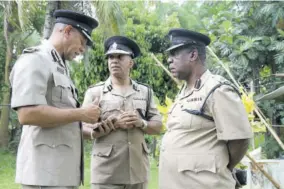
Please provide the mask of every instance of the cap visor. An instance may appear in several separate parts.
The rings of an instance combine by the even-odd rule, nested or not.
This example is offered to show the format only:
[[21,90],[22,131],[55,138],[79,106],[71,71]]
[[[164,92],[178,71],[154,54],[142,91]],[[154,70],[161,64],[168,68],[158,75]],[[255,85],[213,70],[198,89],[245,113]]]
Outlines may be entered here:
[[165,50],[167,52],[177,48],[185,45],[183,42],[182,44],[180,44],[172,46],[169,48]]
[[93,46],[93,42],[91,36],[87,34],[84,30],[81,30],[82,34],[87,38],[87,46],[93,47],[91,46]]
[[115,54],[122,54],[131,55],[131,53],[126,51],[115,49],[117,50],[112,50],[106,51],[108,52],[104,55]]

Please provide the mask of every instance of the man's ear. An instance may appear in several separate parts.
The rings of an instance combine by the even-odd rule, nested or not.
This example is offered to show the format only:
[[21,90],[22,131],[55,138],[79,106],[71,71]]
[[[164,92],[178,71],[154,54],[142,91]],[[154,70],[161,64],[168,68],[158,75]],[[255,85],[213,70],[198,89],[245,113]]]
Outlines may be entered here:
[[190,61],[196,61],[198,58],[198,53],[197,49],[193,49],[190,53]]
[[64,29],[63,31],[65,35],[66,34],[69,36],[73,27],[71,25],[67,25]]

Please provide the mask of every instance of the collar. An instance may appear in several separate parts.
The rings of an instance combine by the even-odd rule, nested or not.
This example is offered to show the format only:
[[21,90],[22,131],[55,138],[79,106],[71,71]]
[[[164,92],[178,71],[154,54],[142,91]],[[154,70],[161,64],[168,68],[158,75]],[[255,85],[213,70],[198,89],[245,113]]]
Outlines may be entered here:
[[62,59],[62,58],[58,52],[55,48],[51,43],[49,40],[45,40],[41,43],[46,47],[47,47],[48,50],[51,54],[53,61],[59,64],[63,67],[66,68],[66,66],[63,60]]
[[186,93],[185,94],[186,85],[187,87],[186,82],[183,86],[180,91],[178,95],[180,98],[184,98],[190,95],[195,91],[199,91],[204,85],[208,79],[209,79],[211,75],[212,77],[212,73],[207,69],[201,76],[198,80],[196,80],[194,87],[192,90]]
[[[105,82],[104,84],[103,91],[104,93],[111,92],[113,89],[111,78],[110,76]],[[135,81],[131,79],[130,78],[130,82],[132,86],[133,90],[138,92],[140,91],[138,87],[138,83]]]
[[196,81],[195,85],[194,90],[199,90],[203,87],[205,83],[209,78],[212,74],[208,69],[201,75],[200,79],[196,80]]

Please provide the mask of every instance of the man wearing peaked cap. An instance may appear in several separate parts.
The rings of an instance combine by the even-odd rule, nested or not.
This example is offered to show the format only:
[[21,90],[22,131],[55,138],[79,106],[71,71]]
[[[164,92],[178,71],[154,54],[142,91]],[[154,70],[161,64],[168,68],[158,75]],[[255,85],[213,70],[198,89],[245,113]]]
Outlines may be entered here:
[[83,106],[84,107],[92,103],[95,99],[99,99],[102,113],[100,118],[101,122],[93,125],[89,124],[83,124],[84,132],[85,136],[95,140],[92,151],[91,176],[92,189],[146,189],[147,185],[149,170],[148,149],[144,138],[144,134],[159,134],[162,124],[161,119],[153,99],[153,92],[150,87],[132,80],[129,75],[134,63],[133,59],[139,56],[140,50],[137,44],[132,40],[123,36],[114,36],[107,39],[104,44],[110,76],[105,82],[92,86],[86,91]]
[[139,56],[141,52],[140,53],[140,49],[136,43],[132,40],[126,37],[122,36],[114,36],[107,39],[104,44],[105,51],[105,55],[118,54],[124,54],[129,55],[133,58],[135,58]]
[[186,81],[181,90],[177,95],[174,103],[168,114],[167,129],[162,141],[159,165],[159,189],[210,189],[214,188],[223,189],[234,189],[237,185],[232,175],[232,171],[235,166],[243,157],[247,149],[252,133],[245,109],[238,94],[238,90],[229,82],[221,76],[212,74],[206,67],[206,46],[210,44],[210,38],[200,33],[184,29],[171,29],[168,34],[170,41],[170,47],[166,50],[169,55],[168,62],[170,70],[174,77]]
[[198,44],[206,46],[210,44],[211,41],[209,37],[203,34],[196,32],[184,29],[173,29],[169,31],[168,35],[170,39],[171,45],[166,51],[170,51],[183,46],[192,45],[196,45]]
[[77,189],[81,182],[83,182],[83,155],[82,130],[81,121],[92,123],[96,123],[100,115],[100,109],[96,103],[84,108],[79,108],[78,96],[76,88],[70,77],[66,60],[71,60],[85,51],[87,45],[91,45],[91,32],[98,24],[96,20],[92,18],[76,12],[68,10],[57,10],[54,14],[56,21],[51,36],[39,46],[25,49],[13,67],[10,77],[12,92],[11,107],[17,111],[19,121],[23,126],[23,130],[17,154],[16,177],[16,182],[22,185],[22,189],[36,189],[40,188],[53,189]]
[[98,21],[93,18],[76,12],[69,10],[56,10],[54,13],[55,19],[56,17],[55,23],[62,23],[70,25],[74,27],[84,35],[84,36],[87,40],[87,44],[88,46],[92,46],[93,43],[91,37],[92,30],[98,26]]

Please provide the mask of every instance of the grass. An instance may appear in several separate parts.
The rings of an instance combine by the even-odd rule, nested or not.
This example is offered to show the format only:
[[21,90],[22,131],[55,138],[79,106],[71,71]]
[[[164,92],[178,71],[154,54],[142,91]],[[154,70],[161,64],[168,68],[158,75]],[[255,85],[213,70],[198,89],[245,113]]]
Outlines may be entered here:
[[18,185],[14,183],[15,173],[15,156],[13,155],[9,152],[5,150],[0,150],[0,189],[18,189],[20,188],[19,185]]
[[[15,184],[14,179],[15,181],[15,170],[16,156],[11,153],[5,150],[0,150],[0,189],[20,189],[20,185],[19,184]],[[154,160],[152,160],[151,163],[151,180],[150,180],[148,189],[157,189],[158,187],[158,169]],[[85,153],[85,185],[80,187],[80,189],[90,189],[90,157],[89,152]],[[90,149],[86,149],[87,152]]]

